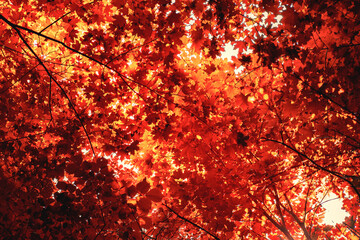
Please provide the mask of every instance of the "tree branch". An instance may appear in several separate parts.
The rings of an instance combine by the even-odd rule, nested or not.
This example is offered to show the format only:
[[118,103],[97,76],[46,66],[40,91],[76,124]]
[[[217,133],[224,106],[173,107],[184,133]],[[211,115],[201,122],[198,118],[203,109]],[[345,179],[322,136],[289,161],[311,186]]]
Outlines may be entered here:
[[285,198],[290,208],[290,210],[285,207],[282,203],[280,203],[284,210],[288,212],[293,218],[295,221],[300,227],[304,233],[306,238],[309,240],[311,240],[312,239],[310,234],[308,230],[307,230],[304,222],[303,222],[297,217],[292,208],[290,201],[286,195],[285,193]]
[[360,123],[359,116],[353,112],[345,106],[342,105],[334,100],[326,94],[319,90],[313,87],[299,76],[297,73],[293,73],[294,76],[301,81],[313,91],[324,98],[328,100],[332,103],[336,105],[356,118],[354,119],[359,125]]
[[[94,156],[96,156],[91,140],[87,131],[84,124],[75,108],[75,107],[70,98],[67,94],[65,90],[52,75],[48,69],[43,62],[35,52],[22,35],[19,29],[18,30],[18,25],[13,24],[0,14],[0,18],[2,19],[10,26],[15,30],[20,38],[35,57],[42,67],[43,67],[50,79],[50,81],[54,81],[55,83],[60,89],[68,101],[71,108],[74,112],[81,125],[84,130],[89,142],[91,150],[92,150]],[[49,99],[50,103],[51,99]]]
[[141,95],[132,88],[126,80],[126,79],[137,84],[138,85],[145,88],[154,93],[161,98],[176,105],[176,106],[189,113],[193,115],[199,120],[205,124],[207,125],[206,121],[201,118],[201,117],[189,110],[185,108],[180,106],[157,92],[146,85],[138,82],[126,76],[125,76],[118,71],[114,69],[107,65],[112,61],[108,63],[104,63],[96,59],[95,58],[83,53],[67,45],[63,42],[56,39],[43,34],[28,28],[15,24],[12,23],[8,20],[1,14],[0,15],[0,19],[1,19],[18,31],[20,29],[21,29],[39,36],[49,40],[57,43],[61,45],[67,49],[80,55],[94,62],[95,62],[109,70],[110,70],[116,73],[131,91],[132,91],[137,95],[143,99],[144,99]]
[[286,143],[271,139],[263,138],[262,138],[263,140],[268,141],[274,142],[282,145],[288,148],[297,154],[301,157],[305,157],[304,158],[309,160],[316,168],[324,171],[328,173],[337,177],[346,182],[351,186],[357,195],[360,202],[360,193],[358,189],[356,187],[348,178],[344,176],[340,173],[332,171],[322,166],[317,163],[312,159],[305,154],[292,147],[287,144]]
[[217,236],[211,233],[202,227],[191,221],[184,217],[183,217],[176,212],[171,208],[165,204],[162,204],[177,216],[177,217],[185,221],[186,222],[187,222],[199,229],[205,232],[209,235],[213,237],[214,239],[219,240],[220,240]]
[[38,33],[41,33],[47,29],[60,20],[72,12],[68,12],[66,13],[62,16],[50,24],[42,30]]

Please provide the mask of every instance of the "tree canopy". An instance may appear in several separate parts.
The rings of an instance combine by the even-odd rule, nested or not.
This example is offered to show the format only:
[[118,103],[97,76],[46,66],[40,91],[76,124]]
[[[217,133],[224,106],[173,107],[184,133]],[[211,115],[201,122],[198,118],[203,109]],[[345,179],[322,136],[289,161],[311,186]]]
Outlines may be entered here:
[[[360,7],[357,1],[265,0],[93,0],[12,0],[0,2],[0,158],[0,235],[5,239],[311,239],[360,239],[360,227]],[[343,223],[328,226],[323,222],[324,214],[323,200],[330,192],[343,200],[343,208],[350,214]],[[226,44],[233,46],[239,53],[229,59],[220,58]]]

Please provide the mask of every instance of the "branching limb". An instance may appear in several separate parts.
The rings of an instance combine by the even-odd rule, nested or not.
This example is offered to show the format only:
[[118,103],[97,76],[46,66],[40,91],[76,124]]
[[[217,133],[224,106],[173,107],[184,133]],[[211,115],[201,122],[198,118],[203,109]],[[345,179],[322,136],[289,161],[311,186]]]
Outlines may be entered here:
[[342,180],[348,183],[355,192],[357,195],[360,202],[360,193],[356,186],[354,185],[352,181],[342,174],[334,171],[332,171],[322,166],[317,163],[312,159],[305,154],[301,152],[294,147],[291,146],[287,144],[286,143],[271,139],[263,138],[262,137],[263,140],[268,141],[274,142],[282,145],[291,150],[297,154],[301,157],[306,159],[310,161],[314,166],[316,168],[326,172],[337,177]]
[[18,31],[20,29],[39,36],[49,40],[57,43],[61,45],[67,49],[84,57],[116,73],[131,91],[132,91],[137,95],[143,99],[144,99],[141,95],[132,88],[127,81],[128,80],[140,86],[145,88],[154,93],[161,98],[164,99],[169,102],[174,104],[178,107],[194,116],[199,120],[205,124],[207,124],[206,121],[196,114],[189,110],[184,107],[182,107],[178,105],[172,101],[168,99],[156,91],[152,89],[146,85],[138,82],[123,75],[123,74],[109,66],[107,65],[110,63],[104,63],[100,61],[69,46],[63,42],[56,39],[43,34],[28,28],[15,24],[12,23],[8,20],[2,15],[0,13],[0,19],[1,19]]
[[324,98],[328,100],[332,103],[339,107],[345,111],[353,116],[355,121],[359,124],[360,124],[359,115],[358,115],[349,109],[345,106],[344,106],[337,102],[329,96],[321,91],[313,87],[307,82],[301,78],[298,74],[294,73],[293,75],[299,80],[301,81],[313,91],[317,94]]
[[303,232],[305,236],[308,240],[310,240],[312,239],[310,234],[308,230],[307,230],[304,222],[300,220],[296,214],[294,212],[290,201],[286,195],[285,193],[285,198],[290,208],[290,210],[284,206],[282,205],[284,204],[280,203],[284,210],[288,212],[293,218],[298,225],[299,225]]
[[[58,86],[65,97],[68,101],[71,108],[74,112],[81,125],[84,130],[89,142],[92,151],[94,156],[96,155],[93,147],[92,144],[91,140],[87,131],[84,124],[75,108],[75,107],[70,98],[67,94],[65,90],[59,83],[52,75],[49,70],[45,65],[43,62],[35,52],[22,35],[19,29],[18,30],[18,25],[16,25],[12,23],[5,18],[0,14],[0,19],[2,19],[10,26],[15,30],[20,38],[24,43],[26,46],[36,58],[40,65],[43,67],[50,79],[50,81],[54,81],[57,86]],[[48,100],[51,101],[51,99]]]
[[211,233],[202,227],[193,222],[186,218],[180,215],[171,208],[165,204],[163,204],[164,206],[172,212],[179,218],[185,221],[186,222],[187,222],[199,229],[205,232],[209,235],[213,237],[214,239],[219,240],[220,240],[217,236]]

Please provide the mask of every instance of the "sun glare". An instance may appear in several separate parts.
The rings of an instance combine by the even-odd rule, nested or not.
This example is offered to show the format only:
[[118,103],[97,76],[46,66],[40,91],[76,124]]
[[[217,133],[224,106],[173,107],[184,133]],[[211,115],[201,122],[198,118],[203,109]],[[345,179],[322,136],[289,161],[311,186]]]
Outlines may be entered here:
[[227,58],[228,61],[232,61],[230,57],[237,56],[239,51],[238,49],[234,49],[234,46],[230,43],[226,43],[224,47],[224,51],[222,52],[220,57],[223,59]]
[[325,215],[323,221],[325,224],[330,225],[335,225],[339,223],[342,223],[345,219],[345,218],[349,216],[349,213],[342,209],[343,204],[341,199],[338,198],[335,194],[331,193],[324,200],[322,204],[322,205],[325,209]]

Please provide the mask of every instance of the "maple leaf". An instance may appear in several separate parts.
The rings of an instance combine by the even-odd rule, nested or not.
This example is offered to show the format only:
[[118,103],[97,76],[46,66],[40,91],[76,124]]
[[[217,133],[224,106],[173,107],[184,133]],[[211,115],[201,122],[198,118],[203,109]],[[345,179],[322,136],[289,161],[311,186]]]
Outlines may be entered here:
[[194,47],[195,48],[198,53],[202,47],[204,42],[205,42],[204,33],[204,31],[203,30],[199,28],[194,31],[193,30],[192,36]]

